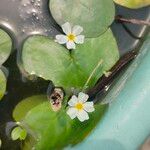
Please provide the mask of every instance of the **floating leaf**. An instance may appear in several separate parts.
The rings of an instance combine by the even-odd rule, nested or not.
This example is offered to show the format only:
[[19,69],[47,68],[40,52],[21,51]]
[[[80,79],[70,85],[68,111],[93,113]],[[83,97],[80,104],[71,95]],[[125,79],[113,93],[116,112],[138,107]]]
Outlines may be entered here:
[[25,99],[18,104],[15,108],[13,112],[13,116],[15,119],[15,120],[19,122],[20,121],[25,117],[27,112],[36,106],[46,101],[42,101],[44,100],[48,101],[46,98],[46,96],[35,96]]
[[[67,145],[70,144],[76,144],[85,138],[97,124],[103,115],[107,107],[106,105],[96,105],[95,112],[91,113],[90,115],[90,119],[87,121],[81,123],[81,122],[76,119],[75,120],[71,120],[69,116],[66,114],[66,110],[62,110],[59,112],[55,112],[51,110],[49,102],[48,101],[43,103],[36,106],[30,110],[28,112],[24,118],[23,123],[27,125],[31,131],[37,135],[36,140],[38,141],[35,146],[37,150],[44,149],[46,150],[51,149],[61,149]],[[30,141],[29,139],[25,142],[25,146],[30,147],[34,146],[34,145],[31,141],[32,141],[32,137]],[[29,97],[29,102],[32,98],[33,101],[38,101],[39,97],[41,101],[42,96],[35,96],[30,98]],[[42,102],[46,100],[46,97],[43,96]],[[25,100],[28,101],[28,99]]]
[[6,61],[9,56],[11,52],[12,45],[12,41],[9,35],[1,29],[0,30],[0,66]]
[[79,25],[83,27],[84,29],[84,33],[86,36],[87,37],[96,37],[100,35],[105,31],[106,31],[112,22],[113,22],[115,14],[115,10],[113,2],[113,0],[72,0],[74,1],[68,0],[50,0],[50,2],[49,6],[53,17],[59,25],[61,25],[67,22],[69,22],[73,24],[74,25]]
[[21,140],[25,140],[25,139],[27,135],[27,134],[26,130],[20,127],[16,127],[12,130],[11,135],[12,140],[19,140],[17,139]]
[[6,87],[6,78],[2,70],[0,68],[0,100],[1,100],[5,93]]
[[[2,64],[6,61],[9,56],[11,52],[12,45],[12,41],[9,35],[1,29],[0,30],[0,67],[1,67]],[[0,68],[0,70],[0,101],[5,93],[6,87],[6,78],[2,70]]]
[[[42,77],[47,80],[52,80],[56,86],[60,86],[69,89],[72,87],[79,89],[83,87],[90,77],[91,77],[86,87],[92,87],[102,75],[104,71],[109,70],[116,62],[119,58],[119,54],[116,42],[110,29],[101,36],[97,38],[93,38],[85,39],[85,43],[82,45],[78,45],[76,50],[72,51],[71,55],[66,48],[59,44],[54,42],[54,40],[47,37],[39,36],[35,36],[28,38],[23,47],[22,55],[23,65],[26,71],[31,74],[35,74],[38,76]],[[101,64],[99,63],[104,62]]]
[[115,2],[123,6],[130,8],[136,8],[134,9],[139,8],[150,5],[150,0],[114,0]]

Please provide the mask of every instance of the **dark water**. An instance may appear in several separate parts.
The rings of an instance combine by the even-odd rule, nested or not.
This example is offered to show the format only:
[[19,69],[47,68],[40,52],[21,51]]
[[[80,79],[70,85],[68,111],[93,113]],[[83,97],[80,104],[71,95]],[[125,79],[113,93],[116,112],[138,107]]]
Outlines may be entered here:
[[[60,32],[60,28],[53,19],[50,14],[48,7],[48,0],[0,0],[0,26],[8,32],[12,38],[14,43],[13,46],[13,50],[11,55],[7,61],[4,65],[9,71],[9,75],[8,77],[6,94],[0,102],[0,137],[3,143],[2,149],[9,150],[16,150],[20,149],[20,145],[19,141],[13,142],[10,138],[10,130],[14,125],[12,116],[12,112],[17,103],[21,100],[27,97],[37,94],[46,94],[47,89],[49,82],[43,80],[39,78],[33,81],[29,81],[25,78],[23,76],[20,70],[22,71],[20,55],[21,53],[21,48],[22,44],[27,37],[34,34],[39,34],[47,36],[51,36],[53,37]],[[128,52],[134,50],[138,50],[147,31],[147,27],[143,26],[124,24],[122,24],[115,22],[111,27],[117,40],[121,57]],[[128,18],[134,18],[148,20],[150,19],[150,11],[149,7],[137,10],[132,10],[117,6],[116,5],[116,10],[117,14],[121,15]]]

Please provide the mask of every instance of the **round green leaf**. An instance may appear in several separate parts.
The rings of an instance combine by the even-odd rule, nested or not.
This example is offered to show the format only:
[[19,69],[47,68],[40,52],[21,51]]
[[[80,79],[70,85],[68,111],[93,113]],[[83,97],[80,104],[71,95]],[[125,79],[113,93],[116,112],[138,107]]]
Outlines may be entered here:
[[[34,146],[37,150],[45,149],[61,149],[66,146],[72,144],[76,144],[85,138],[91,131],[96,125],[102,117],[107,107],[106,105],[96,105],[95,108],[95,112],[89,114],[90,118],[89,120],[81,123],[79,120],[75,119],[76,120],[71,120],[69,116],[66,114],[66,110],[63,109],[59,112],[53,112],[50,106],[48,101],[34,107],[33,109],[29,110],[24,119],[23,120],[23,124],[26,124],[26,128],[27,126],[32,132],[35,136],[37,142],[35,146],[33,141],[33,143],[32,144],[33,138],[32,140],[33,137],[26,140],[25,141],[25,147],[30,147],[30,148]],[[38,98],[42,99],[39,97],[36,97],[36,99],[38,102]],[[42,101],[45,101],[44,95]],[[35,97],[34,95],[34,98],[29,98],[30,100],[35,98]],[[28,101],[27,98],[26,101]]]
[[49,6],[53,17],[59,25],[61,25],[67,22],[69,22],[73,24],[74,25],[79,25],[83,27],[84,29],[84,35],[87,37],[96,37],[102,34],[110,25],[113,22],[115,14],[115,10],[113,0],[68,0],[50,0]]
[[0,68],[0,100],[1,100],[5,93],[6,89],[6,78],[2,70]]
[[26,130],[20,127],[16,127],[12,130],[11,135],[12,140],[19,140],[17,139],[21,140],[25,140],[25,139],[27,135],[27,134]]
[[12,41],[9,35],[1,29],[0,30],[0,66],[6,61],[9,56],[11,52],[12,45]]
[[150,0],[114,0],[115,2],[121,5],[129,8],[133,8],[134,9],[139,8],[150,5]]
[[119,58],[119,54],[117,45],[112,33],[110,29],[101,36],[97,38],[93,38],[85,39],[85,43],[81,45],[77,45],[77,47],[71,54],[66,48],[59,44],[53,41],[54,40],[47,37],[39,36],[35,36],[28,38],[23,47],[22,55],[23,65],[26,71],[30,74],[35,74],[47,80],[52,80],[56,86],[60,86],[69,89],[73,87],[75,88],[82,89],[86,83],[88,88],[94,86],[98,79],[102,76],[104,71],[108,71],[117,61]]
[[18,122],[20,121],[26,116],[27,112],[36,106],[44,102],[45,102],[45,99],[47,102],[46,96],[45,96],[37,95],[39,96],[35,96],[25,99],[18,104],[15,108],[13,112],[13,118]]

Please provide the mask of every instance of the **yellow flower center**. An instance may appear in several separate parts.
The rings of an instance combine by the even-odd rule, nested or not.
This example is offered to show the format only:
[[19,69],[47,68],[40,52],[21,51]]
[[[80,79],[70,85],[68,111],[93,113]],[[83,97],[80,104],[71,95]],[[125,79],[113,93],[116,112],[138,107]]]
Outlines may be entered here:
[[74,34],[70,34],[67,36],[69,41],[74,41],[75,39],[75,35]]
[[75,106],[76,109],[81,110],[83,109],[83,104],[81,103],[77,103]]

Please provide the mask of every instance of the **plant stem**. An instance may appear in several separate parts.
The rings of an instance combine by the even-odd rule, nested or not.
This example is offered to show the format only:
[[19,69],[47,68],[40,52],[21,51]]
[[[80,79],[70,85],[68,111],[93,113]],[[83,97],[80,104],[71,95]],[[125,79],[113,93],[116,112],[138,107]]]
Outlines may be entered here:
[[92,77],[96,71],[103,62],[103,60],[101,59],[96,66],[93,71],[92,71],[85,84],[83,87],[82,91],[86,88]]
[[123,18],[123,17],[118,15],[118,17],[117,15],[115,19],[119,22],[132,23],[132,24],[143,25],[150,26],[150,22],[148,21],[136,19],[131,19]]
[[110,70],[111,73],[109,77],[105,77],[104,75],[102,76],[94,87],[88,90],[87,94],[90,95],[90,99],[94,100],[96,95],[99,93],[101,93],[101,95],[105,95],[103,94],[107,91],[105,91],[105,86],[110,85],[111,85],[111,84],[115,77],[117,77],[117,76],[125,66],[129,63],[137,56],[137,52],[135,51],[131,51],[121,57],[118,61]]

